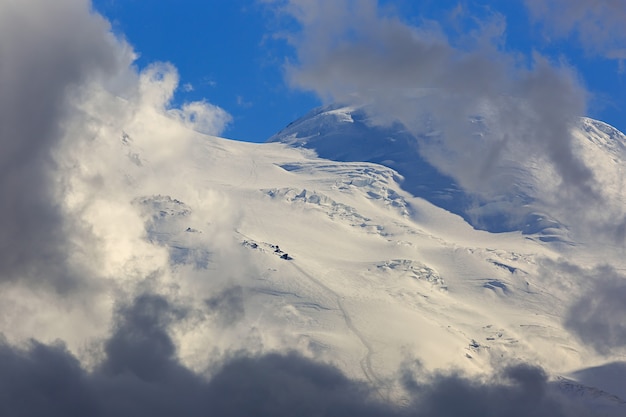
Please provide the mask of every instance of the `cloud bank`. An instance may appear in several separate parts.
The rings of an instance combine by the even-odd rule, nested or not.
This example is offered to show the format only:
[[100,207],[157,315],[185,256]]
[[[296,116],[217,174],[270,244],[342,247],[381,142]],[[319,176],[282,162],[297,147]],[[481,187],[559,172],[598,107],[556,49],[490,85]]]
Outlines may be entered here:
[[[75,353],[82,340],[101,335],[110,320],[111,300],[140,284],[148,277],[172,278],[168,250],[145,240],[144,214],[133,202],[128,186],[143,188],[148,193],[158,187],[152,171],[140,169],[143,165],[167,173],[176,157],[190,156],[189,142],[175,139],[194,131],[218,135],[232,119],[223,109],[206,102],[190,102],[176,108],[171,103],[178,84],[178,74],[172,64],[156,63],[139,72],[133,63],[135,56],[131,46],[111,34],[109,22],[92,10],[90,1],[61,0],[53,4],[44,0],[26,2],[2,1],[0,7],[0,144],[3,150],[0,159],[0,244],[1,328],[12,343],[36,335],[44,340],[64,339]],[[131,135],[142,132],[136,142]],[[151,150],[149,158],[142,151]],[[121,161],[118,155],[128,155]]]
[[0,145],[3,149],[0,161],[0,227],[3,231],[0,238],[0,281],[5,281],[46,279],[40,283],[64,292],[77,279],[66,263],[66,252],[71,250],[71,243],[65,235],[66,222],[56,201],[55,186],[49,173],[55,168],[50,152],[63,136],[62,120],[71,109],[67,93],[96,78],[112,77],[130,62],[125,49],[108,33],[108,22],[89,11],[89,3],[63,0],[54,3],[39,1],[24,3],[4,1],[0,4],[0,58],[2,62],[0,73]]
[[143,293],[127,304],[119,305],[111,334],[104,344],[104,360],[94,369],[86,372],[79,362],[62,344],[48,345],[33,341],[20,349],[0,343],[0,365],[4,371],[0,374],[0,411],[3,415],[46,416],[86,415],[101,416],[168,416],[172,415],[203,416],[208,414],[220,416],[344,416],[348,415],[397,417],[478,415],[485,416],[576,416],[550,393],[546,376],[541,369],[522,365],[508,367],[492,379],[483,381],[467,378],[457,374],[439,374],[420,378],[406,371],[403,378],[411,396],[408,404],[397,406],[377,398],[371,387],[349,379],[331,365],[317,363],[293,353],[235,357],[222,363],[212,374],[196,374],[180,364],[176,358],[175,346],[169,334],[170,326],[188,313],[185,309],[174,306],[161,296]]
[[[64,214],[59,199],[61,190],[55,176],[57,165],[53,154],[67,135],[70,125],[87,127],[89,120],[79,120],[83,98],[98,88],[107,88],[117,94],[129,97],[141,95],[139,106],[166,107],[179,80],[172,66],[165,66],[161,72],[154,67],[147,69],[140,78],[132,66],[134,55],[130,46],[112,36],[107,20],[91,10],[89,1],[61,0],[53,4],[45,1],[33,1],[26,4],[10,1],[0,2],[0,58],[2,62],[0,73],[0,141],[3,151],[0,160],[0,192],[3,197],[0,203],[0,277],[1,281],[33,281],[34,285],[47,285],[62,293],[79,284],[81,269],[68,264],[69,253],[80,250],[68,235],[80,229],[81,225],[73,222]],[[181,109],[167,109],[168,113],[190,128],[213,134],[219,133],[230,120],[230,115],[209,103],[196,102],[183,105]],[[76,135],[72,139],[76,144],[87,138]]]

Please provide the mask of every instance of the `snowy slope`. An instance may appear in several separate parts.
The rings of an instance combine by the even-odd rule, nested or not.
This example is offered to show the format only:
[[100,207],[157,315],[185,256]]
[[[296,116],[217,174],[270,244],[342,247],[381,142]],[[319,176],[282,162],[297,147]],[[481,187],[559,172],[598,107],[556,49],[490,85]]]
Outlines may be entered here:
[[[157,289],[194,309],[195,313],[171,330],[181,362],[196,370],[212,365],[206,345],[219,357],[242,350],[259,353],[295,350],[304,355],[336,365],[353,378],[372,383],[384,399],[401,395],[400,372],[418,361],[429,371],[457,369],[472,375],[485,375],[508,363],[523,362],[542,366],[554,381],[555,390],[623,414],[626,376],[618,374],[609,385],[599,387],[591,369],[622,360],[626,350],[618,349],[609,354],[597,352],[564,325],[573,304],[591,290],[591,282],[580,279],[575,270],[591,276],[597,265],[609,263],[616,271],[626,267],[621,257],[608,258],[576,243],[566,247],[550,243],[550,224],[543,213],[524,229],[497,234],[473,228],[463,210],[467,197],[452,181],[425,164],[405,132],[371,129],[349,109],[333,109],[315,113],[296,123],[274,139],[283,143],[252,144],[205,136],[189,130],[168,131],[129,123],[121,134],[115,127],[101,130],[91,144],[91,159],[72,161],[74,169],[89,174],[72,179],[66,205],[85,221],[107,249],[102,271],[119,291],[154,281]],[[606,176],[618,175],[623,158],[623,135],[598,122],[584,119],[582,132],[589,155]],[[62,338],[73,351],[81,352],[88,337],[102,336],[95,330],[76,332],[71,328],[51,326],[54,316],[33,313],[31,326],[44,338]],[[81,205],[81,193],[87,193],[99,171],[114,165],[116,174],[102,179],[103,198],[88,206]],[[112,306],[104,299],[93,304],[104,312]],[[168,165],[173,153],[185,166]],[[10,319],[2,323],[4,333],[20,338],[7,327]],[[622,199],[621,186],[609,191]],[[536,208],[529,204],[528,219]],[[416,163],[424,169],[409,170]]]
[[[476,228],[493,232],[520,231],[526,234],[541,234],[540,239],[568,241],[571,237],[567,231],[574,221],[560,210],[561,196],[556,196],[560,186],[555,174],[543,161],[532,159],[522,165],[517,161],[502,161],[506,169],[499,173],[507,183],[506,191],[486,196],[466,191],[452,178],[443,173],[424,156],[438,139],[441,132],[431,131],[426,124],[422,133],[414,135],[399,124],[382,124],[369,114],[367,106],[349,107],[331,105],[314,110],[270,138],[268,142],[279,142],[316,151],[319,156],[339,161],[366,161],[378,163],[396,170],[401,176],[400,185],[405,190],[462,217]],[[592,169],[605,197],[611,206],[621,206],[625,192],[620,162],[624,160],[626,139],[622,133],[599,121],[582,117],[579,127],[574,131],[575,147],[584,162]],[[476,130],[467,134],[481,137],[487,128],[478,121],[472,124]]]

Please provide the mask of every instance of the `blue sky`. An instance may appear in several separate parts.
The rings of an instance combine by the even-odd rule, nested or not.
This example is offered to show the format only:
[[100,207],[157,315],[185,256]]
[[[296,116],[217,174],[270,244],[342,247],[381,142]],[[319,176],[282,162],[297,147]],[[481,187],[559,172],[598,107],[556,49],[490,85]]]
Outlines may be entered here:
[[[155,61],[168,61],[176,66],[180,74],[180,85],[175,97],[175,103],[197,100],[205,100],[226,110],[234,118],[222,136],[242,140],[260,142],[322,102],[332,100],[337,95],[326,96],[314,87],[290,82],[285,69],[285,62],[297,63],[306,58],[296,45],[288,45],[284,36],[302,34],[303,23],[277,11],[287,3],[306,5],[307,1],[211,0],[161,0],[154,2],[131,0],[93,0],[94,8],[111,22],[114,31],[125,38],[140,55],[136,63],[140,69]],[[437,27],[458,50],[466,49],[467,34],[497,17],[505,30],[497,40],[499,51],[510,55],[518,53],[518,59],[530,66],[533,54],[538,53],[558,65],[564,65],[572,69],[587,93],[587,115],[607,122],[625,131],[626,76],[616,55],[621,56],[626,36],[613,19],[626,14],[625,7],[611,0],[604,0],[596,11],[586,8],[584,1],[542,0],[493,0],[489,1],[427,0],[418,2],[407,0],[380,0],[377,12],[382,16],[393,16],[411,28]],[[585,19],[599,22],[588,27],[579,22]],[[572,14],[562,10],[563,6],[571,8]],[[341,1],[336,3],[355,3],[359,8],[359,2]],[[607,29],[607,33],[593,34]],[[553,17],[557,10],[560,17]]]

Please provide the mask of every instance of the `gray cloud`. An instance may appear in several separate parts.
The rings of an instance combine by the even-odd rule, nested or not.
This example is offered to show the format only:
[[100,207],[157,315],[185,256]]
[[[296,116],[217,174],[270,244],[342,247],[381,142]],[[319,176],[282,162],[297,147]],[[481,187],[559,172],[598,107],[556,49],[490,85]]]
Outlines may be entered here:
[[35,416],[40,415],[59,416],[98,415],[97,403],[95,403],[96,395],[92,390],[88,376],[74,357],[66,351],[62,345],[51,346],[32,341],[26,349],[17,349],[3,343],[0,347],[0,360],[3,370],[0,380],[0,414],[8,416],[12,415]]
[[239,286],[233,286],[226,289],[205,301],[206,304],[210,311],[221,325],[226,326],[232,325],[238,322],[245,316],[244,297],[243,289]]
[[67,222],[62,215],[56,193],[53,173],[55,168],[51,153],[60,140],[64,128],[62,121],[71,110],[69,98],[73,89],[95,77],[115,73],[121,62],[121,56],[105,20],[90,12],[90,2],[66,0],[54,1],[36,0],[27,2],[0,1],[0,122],[0,230],[0,281],[27,279],[35,279],[63,291],[73,285],[72,273],[64,262],[71,245],[66,236]]
[[164,297],[153,295],[139,295],[130,306],[122,306],[117,313],[114,331],[110,339],[105,344],[106,359],[101,369],[104,373],[112,375],[131,374],[143,380],[149,381],[161,378],[175,366],[175,359],[176,347],[166,331],[172,323],[183,318],[187,313],[182,309],[175,309]]
[[608,58],[622,60],[626,58],[626,34],[623,29],[626,18],[626,4],[621,0],[526,0],[525,2],[534,20],[543,23],[548,33],[553,36],[562,37],[568,36],[573,33],[577,35],[582,46],[590,53],[603,55]]
[[609,266],[599,267],[592,271],[586,271],[569,266],[569,274],[577,280],[584,280],[587,284],[583,293],[577,301],[570,307],[564,322],[565,326],[574,333],[584,342],[591,346],[600,353],[609,354],[618,349],[626,347],[626,324],[623,319],[626,315],[626,277],[619,273]]
[[225,362],[211,377],[195,374],[178,363],[174,345],[168,333],[170,325],[185,317],[185,313],[160,296],[143,293],[130,303],[119,307],[111,336],[104,344],[105,360],[92,371],[83,370],[78,361],[61,345],[45,345],[33,340],[27,347],[17,348],[4,343],[0,343],[0,411],[1,415],[48,416],[88,415],[99,416],[163,416],[176,415],[197,416],[206,415],[229,416],[344,416],[348,415],[371,416],[487,416],[572,416],[550,393],[546,375],[541,369],[524,365],[509,367],[489,380],[471,379],[458,374],[445,374],[417,377],[407,374],[404,380],[410,395],[409,402],[401,407],[378,399],[372,388],[348,378],[333,366],[317,363],[296,354],[271,354],[253,357],[238,356]]
[[[368,108],[373,118],[382,124],[400,121],[420,139],[421,153],[438,169],[454,178],[468,191],[486,196],[512,189],[516,178],[511,174],[529,158],[537,158],[551,164],[560,178],[563,190],[578,197],[593,194],[595,183],[592,173],[576,153],[572,142],[571,129],[585,110],[586,95],[572,70],[563,65],[556,66],[537,55],[532,66],[523,65],[516,55],[503,53],[499,48],[506,25],[502,16],[496,14],[462,39],[463,49],[456,46],[431,24],[421,27],[408,25],[397,17],[382,14],[376,1],[293,1],[282,4],[289,15],[298,21],[301,29],[290,38],[297,51],[297,62],[287,65],[288,78],[295,87],[316,92],[323,99],[353,104],[369,103]],[[440,134],[426,136],[431,131]]]
[[539,368],[524,364],[504,368],[488,382],[469,379],[461,375],[440,373],[429,377],[427,383],[414,383],[409,377],[409,383],[415,394],[413,406],[417,416],[429,416],[452,417],[461,415],[472,416],[561,416],[571,416],[578,415],[571,409],[565,409],[562,403],[549,392],[547,375]]

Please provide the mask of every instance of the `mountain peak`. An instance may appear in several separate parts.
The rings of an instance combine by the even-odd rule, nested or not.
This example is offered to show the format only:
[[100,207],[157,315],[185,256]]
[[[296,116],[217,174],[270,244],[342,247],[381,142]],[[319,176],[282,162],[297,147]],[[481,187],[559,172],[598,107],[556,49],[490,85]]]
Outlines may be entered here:
[[[401,178],[400,184],[404,190],[462,217],[475,228],[492,232],[520,231],[526,234],[541,234],[541,239],[552,240],[562,240],[564,231],[562,225],[533,203],[537,200],[533,192],[534,174],[530,169],[526,172],[517,172],[507,194],[491,195],[487,198],[467,191],[453,178],[442,171],[425,156],[422,150],[426,142],[436,141],[441,132],[425,130],[421,135],[415,135],[399,123],[381,124],[370,115],[366,106],[345,106],[333,104],[318,108],[292,123],[270,138],[267,142],[280,142],[293,147],[312,149],[321,157],[338,161],[351,162],[359,161],[377,163],[395,170]],[[601,132],[609,129],[600,125],[595,125],[587,118],[589,127]]]

